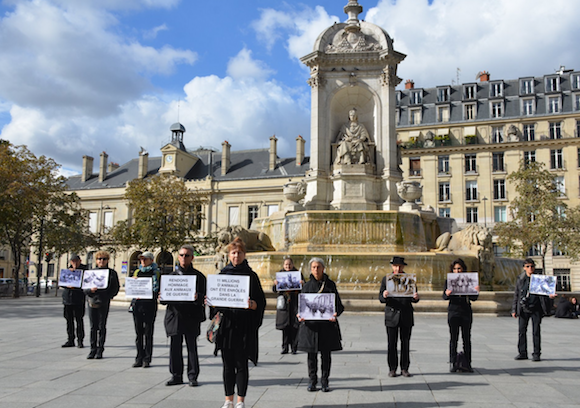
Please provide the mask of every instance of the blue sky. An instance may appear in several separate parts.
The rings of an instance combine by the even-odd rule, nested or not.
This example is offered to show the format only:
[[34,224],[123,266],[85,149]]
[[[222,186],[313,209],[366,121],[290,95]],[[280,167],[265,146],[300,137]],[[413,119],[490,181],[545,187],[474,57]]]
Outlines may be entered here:
[[[298,134],[310,139],[310,89],[306,83],[308,71],[298,59],[310,52],[317,35],[335,21],[344,21],[346,0],[281,1],[277,0],[225,0],[210,2],[169,0],[3,0],[0,7],[0,138],[27,145],[34,153],[50,156],[63,165],[63,174],[77,174],[84,154],[97,158],[102,150],[107,152],[111,161],[122,163],[136,157],[141,145],[155,157],[170,137],[169,126],[179,119],[187,129],[184,140],[187,147],[210,146],[218,148],[227,139],[235,150],[267,147],[272,133],[279,137],[279,156],[294,156],[294,140]],[[449,84],[459,76],[459,82],[473,82],[478,71],[489,70],[493,80],[552,73],[562,65],[580,71],[580,54],[578,50],[580,2],[564,0],[396,0],[358,0],[364,8],[361,18],[382,26],[395,40],[395,49],[408,55],[399,68],[399,77],[414,80],[418,88]]]

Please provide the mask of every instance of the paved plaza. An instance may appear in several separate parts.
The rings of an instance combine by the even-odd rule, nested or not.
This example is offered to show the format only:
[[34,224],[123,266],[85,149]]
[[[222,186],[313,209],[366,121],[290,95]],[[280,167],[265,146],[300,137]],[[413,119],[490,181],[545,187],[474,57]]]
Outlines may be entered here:
[[[513,361],[516,354],[517,322],[513,318],[475,315],[473,329],[473,374],[452,374],[448,372],[447,356],[449,335],[445,314],[417,314],[411,342],[411,378],[388,378],[386,363],[386,336],[382,314],[344,314],[340,320],[345,350],[333,354],[329,393],[307,392],[306,354],[280,356],[281,331],[275,330],[274,314],[267,314],[260,332],[260,361],[258,367],[251,367],[246,407],[285,407],[358,408],[392,407],[403,408],[451,407],[580,407],[580,375],[579,320],[545,318],[542,325],[543,362]],[[0,299],[0,408],[150,408],[220,408],[223,402],[221,358],[213,356],[213,347],[201,336],[199,342],[201,364],[200,387],[164,386],[168,378],[168,345],[163,326],[164,311],[159,311],[156,327],[154,356],[151,369],[131,368],[135,356],[133,321],[125,306],[113,306],[109,315],[107,341],[103,360],[86,360],[88,349],[60,348],[66,339],[65,323],[59,298],[45,294],[41,298]],[[86,315],[85,324],[88,333],[89,321]]]

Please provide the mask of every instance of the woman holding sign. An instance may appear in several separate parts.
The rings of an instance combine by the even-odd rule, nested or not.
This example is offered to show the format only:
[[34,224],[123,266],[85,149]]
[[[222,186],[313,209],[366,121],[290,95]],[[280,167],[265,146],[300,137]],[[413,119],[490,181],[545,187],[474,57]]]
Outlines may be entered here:
[[265,296],[258,276],[250,267],[246,259],[246,248],[244,243],[239,237],[226,246],[230,263],[223,268],[219,275],[249,276],[249,294],[248,307],[244,309],[219,307],[212,308],[211,313],[212,318],[219,311],[223,315],[216,343],[216,351],[221,350],[223,366],[223,377],[225,393],[225,402],[222,408],[233,408],[234,393],[236,385],[238,394],[236,408],[245,408],[244,402],[247,390],[249,377],[248,360],[252,361],[256,366],[258,359],[258,330],[262,323],[266,302]]
[[[471,340],[470,336],[473,317],[471,306],[471,301],[476,301],[478,298],[478,294],[472,295],[458,295],[454,294],[452,289],[448,288],[448,283],[446,279],[444,288],[443,297],[444,300],[449,300],[448,313],[448,323],[450,331],[450,372],[464,371],[473,372],[471,365]],[[464,273],[467,269],[465,262],[461,259],[457,259],[450,264],[450,273]],[[464,364],[457,360],[457,350],[460,327],[461,329],[465,360]],[[479,293],[479,284],[474,288]]]
[[[280,293],[277,299],[283,299],[283,301],[278,301],[276,313],[276,330],[282,330],[282,350],[281,354],[287,354],[291,348],[292,354],[297,354],[297,336],[299,324],[296,316],[298,312],[298,294],[301,290],[291,290],[283,289],[276,279],[272,289],[274,293]],[[294,271],[298,271],[295,267],[292,258],[287,257],[284,259],[283,270],[279,273]],[[304,279],[300,275],[300,284]]]

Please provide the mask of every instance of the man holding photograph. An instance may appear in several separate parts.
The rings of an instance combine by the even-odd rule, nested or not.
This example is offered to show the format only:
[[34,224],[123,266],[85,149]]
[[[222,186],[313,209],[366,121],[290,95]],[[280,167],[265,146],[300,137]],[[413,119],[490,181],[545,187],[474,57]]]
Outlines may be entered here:
[[532,321],[533,344],[534,350],[532,357],[532,361],[540,361],[541,347],[541,341],[540,326],[542,317],[549,314],[550,310],[551,299],[555,298],[558,295],[543,296],[529,293],[530,281],[532,275],[535,271],[535,261],[530,258],[526,258],[523,263],[524,272],[517,279],[513,300],[511,313],[513,317],[519,319],[518,334],[518,354],[514,360],[524,360],[528,359],[527,346],[527,329],[530,317]]
[[[82,288],[69,286],[63,288],[62,296],[64,308],[64,317],[66,320],[68,341],[61,346],[64,348],[75,346],[75,322],[76,326],[77,345],[79,349],[84,347],[83,343],[85,334],[84,327],[85,303],[85,295]],[[81,258],[76,254],[71,254],[69,270],[86,270],[87,266],[81,263]]]

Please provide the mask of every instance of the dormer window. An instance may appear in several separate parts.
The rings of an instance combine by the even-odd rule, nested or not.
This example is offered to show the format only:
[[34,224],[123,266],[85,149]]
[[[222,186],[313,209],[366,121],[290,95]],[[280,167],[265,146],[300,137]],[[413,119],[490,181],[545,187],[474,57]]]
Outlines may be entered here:
[[422,103],[422,96],[423,91],[421,90],[414,90],[410,92],[410,104],[413,105],[418,105]]
[[503,82],[494,82],[490,84],[490,97],[503,97]]
[[573,73],[575,74],[571,74],[570,78],[571,84],[572,89],[577,90],[579,90],[580,88],[580,74],[578,73]]
[[534,93],[534,82],[533,78],[526,78],[520,80],[520,95],[529,95]]
[[450,98],[450,88],[448,87],[437,88],[437,102],[449,102]]
[[464,85],[463,90],[463,99],[466,100],[471,100],[476,99],[476,86],[475,84],[471,84],[469,85]]
[[559,92],[560,90],[560,77],[558,76],[549,76],[551,77],[546,77],[546,92]]

